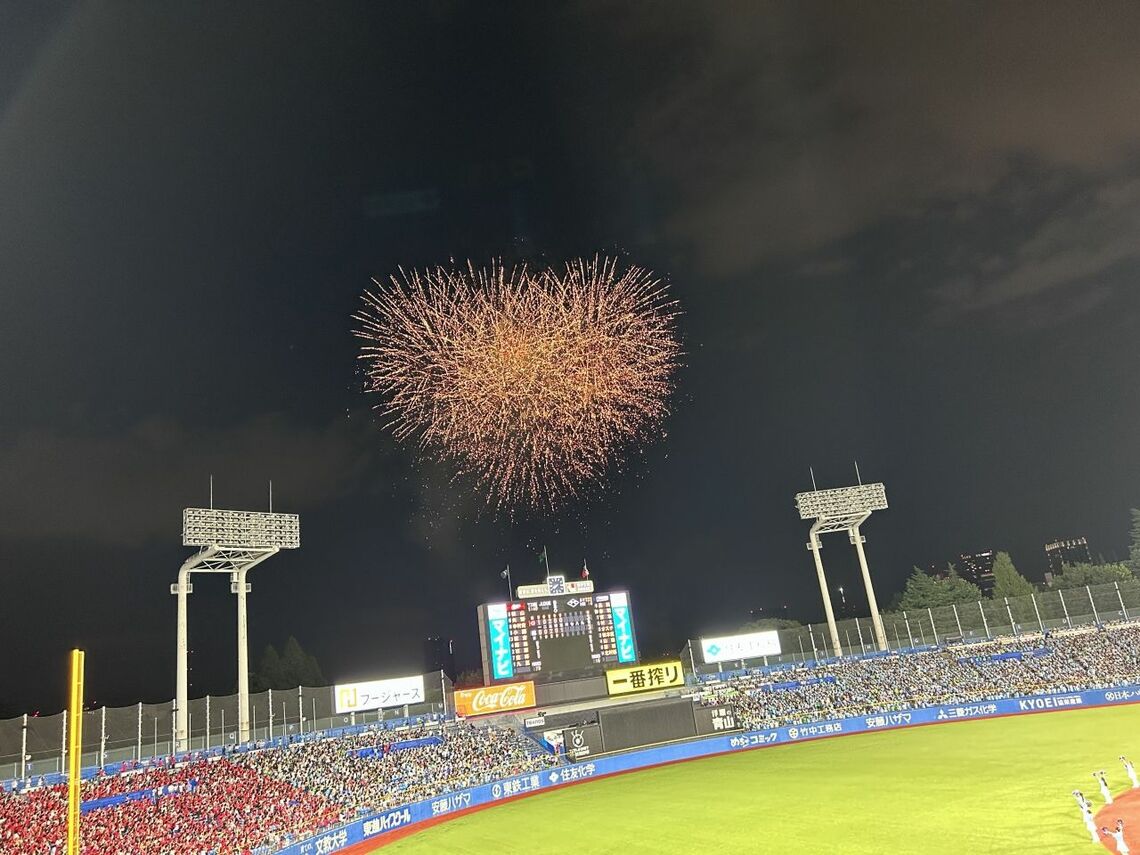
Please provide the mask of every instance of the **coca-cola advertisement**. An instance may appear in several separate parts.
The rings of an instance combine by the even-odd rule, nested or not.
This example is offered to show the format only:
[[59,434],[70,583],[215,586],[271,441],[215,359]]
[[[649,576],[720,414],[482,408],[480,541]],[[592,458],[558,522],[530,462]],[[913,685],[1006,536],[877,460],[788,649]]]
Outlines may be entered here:
[[496,686],[457,690],[454,694],[454,708],[457,715],[467,717],[497,714],[528,709],[536,706],[535,685],[533,681],[527,681]]

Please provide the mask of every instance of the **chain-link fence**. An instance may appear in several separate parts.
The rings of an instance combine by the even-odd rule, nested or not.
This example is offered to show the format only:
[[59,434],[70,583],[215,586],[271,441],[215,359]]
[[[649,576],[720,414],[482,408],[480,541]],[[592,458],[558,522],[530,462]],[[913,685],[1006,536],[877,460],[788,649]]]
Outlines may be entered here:
[[[286,736],[295,736],[344,726],[400,719],[433,713],[450,714],[452,682],[442,671],[424,675],[424,703],[339,716],[335,711],[334,686],[250,693],[250,738],[252,742]],[[155,704],[140,703],[126,707],[94,709],[84,712],[82,767],[113,766],[129,761],[174,754],[174,701]],[[66,712],[48,716],[24,716],[0,721],[0,780],[36,777],[64,771],[66,764]],[[238,698],[236,694],[193,699],[188,704],[188,751],[238,745]]]
[[[1096,586],[1040,592],[1021,597],[986,599],[977,602],[934,608],[885,613],[881,615],[888,649],[902,650],[963,641],[977,640],[1140,618],[1140,581],[1127,581]],[[709,664],[702,662],[700,643],[688,642],[681,652],[685,665],[698,674],[703,675],[743,668],[826,659],[834,655],[827,623],[779,630],[781,655]],[[860,655],[878,651],[873,624],[869,616],[838,621],[837,628],[841,655]]]

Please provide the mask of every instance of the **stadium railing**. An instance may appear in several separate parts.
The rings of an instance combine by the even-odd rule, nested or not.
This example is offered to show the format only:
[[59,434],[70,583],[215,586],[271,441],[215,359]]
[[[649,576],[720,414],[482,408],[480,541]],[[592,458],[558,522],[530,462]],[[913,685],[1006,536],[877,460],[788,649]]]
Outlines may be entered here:
[[[922,649],[952,642],[985,640],[1034,632],[1093,625],[1140,618],[1140,580],[1060,590],[1052,589],[1021,597],[998,598],[934,608],[881,613],[889,649],[900,651]],[[809,662],[832,657],[827,624],[810,624],[800,627],[779,630],[781,655],[709,664],[703,662],[699,640],[689,640],[679,653],[688,671],[697,676],[728,672],[734,669]],[[836,621],[843,656],[872,654],[877,650],[870,616]]]
[[[250,694],[250,744],[378,722],[391,722],[427,715],[446,716],[453,688],[450,678],[440,671],[425,675],[425,703],[352,714],[337,715],[333,686],[268,691]],[[126,762],[139,762],[173,755],[174,702],[139,703],[124,707],[103,707],[84,712],[82,767],[86,768],[117,767]],[[22,746],[26,744],[25,779],[59,774],[66,768],[66,715],[62,713],[46,716],[22,716],[0,721],[0,782],[20,779]],[[237,748],[237,694],[191,699],[188,712],[189,732],[188,751]]]

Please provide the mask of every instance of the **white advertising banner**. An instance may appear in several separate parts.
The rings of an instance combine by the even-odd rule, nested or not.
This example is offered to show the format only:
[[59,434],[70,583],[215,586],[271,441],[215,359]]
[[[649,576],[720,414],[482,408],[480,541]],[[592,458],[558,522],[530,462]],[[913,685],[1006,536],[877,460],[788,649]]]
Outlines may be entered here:
[[406,677],[339,685],[334,686],[336,715],[421,703],[425,701],[425,693],[423,675],[419,675],[412,677]]
[[522,585],[517,587],[516,594],[519,599],[527,599],[570,594],[585,594],[594,592],[594,584],[592,580],[567,580],[560,576],[551,576],[545,583],[533,585]]
[[708,664],[729,661],[779,655],[781,651],[777,630],[721,637],[700,639],[704,663]]

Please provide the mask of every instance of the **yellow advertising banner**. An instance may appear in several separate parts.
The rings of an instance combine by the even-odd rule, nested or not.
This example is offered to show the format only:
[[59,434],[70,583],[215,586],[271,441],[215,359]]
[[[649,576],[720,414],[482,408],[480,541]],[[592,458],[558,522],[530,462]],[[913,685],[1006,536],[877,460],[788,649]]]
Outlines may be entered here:
[[650,664],[607,670],[606,677],[608,691],[611,696],[681,687],[685,684],[684,674],[681,662],[677,660],[660,663]]

